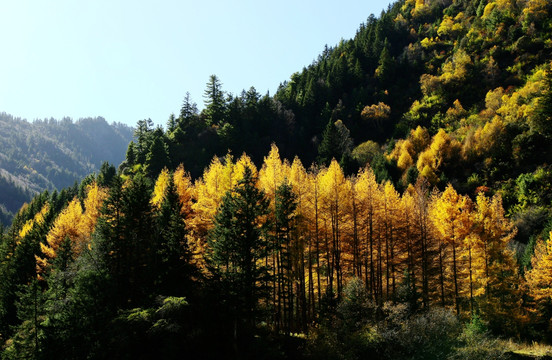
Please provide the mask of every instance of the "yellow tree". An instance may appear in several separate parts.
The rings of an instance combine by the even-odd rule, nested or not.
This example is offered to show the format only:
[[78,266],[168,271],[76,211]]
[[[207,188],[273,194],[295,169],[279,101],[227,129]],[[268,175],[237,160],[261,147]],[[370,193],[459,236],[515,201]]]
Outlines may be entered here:
[[[83,230],[85,234],[92,234],[96,226],[104,201],[107,197],[107,189],[100,187],[95,181],[87,186],[86,190],[86,194],[85,198],[83,202],[84,206],[83,223]],[[82,249],[82,245],[80,248]]]
[[309,179],[305,169],[298,157],[296,157],[290,167],[284,164],[284,172],[288,174],[288,178],[293,190],[297,204],[293,237],[297,259],[297,267],[296,271],[299,284],[298,283],[299,291],[296,293],[301,297],[297,300],[301,303],[302,317],[303,322],[308,314],[314,316],[315,307],[313,265],[313,247],[312,238],[308,232],[308,227],[306,219],[307,205],[307,200],[309,189]]
[[326,220],[329,221],[331,230],[331,257],[329,273],[329,291],[333,291],[333,279],[335,270],[335,275],[338,298],[341,294],[343,283],[343,271],[341,259],[342,255],[341,251],[343,236],[342,232],[346,215],[349,211],[351,195],[351,184],[346,178],[341,168],[334,158],[328,168],[322,171],[320,177],[320,183],[323,207]]
[[166,189],[168,188],[169,180],[170,175],[168,169],[165,167],[161,172],[158,177],[155,184],[154,189],[153,195],[151,200],[151,204],[156,208],[159,209],[165,197]]
[[532,298],[534,305],[531,310],[540,318],[539,320],[547,323],[548,331],[552,328],[552,321],[551,317],[552,305],[552,232],[550,232],[548,240],[537,242],[531,262],[532,268],[525,275],[528,295]]
[[[314,165],[306,175],[306,184],[305,201],[303,209],[303,216],[308,228],[309,236],[315,244],[312,244],[314,254],[313,255],[313,260],[316,266],[316,271],[313,270],[313,281],[312,279],[313,292],[316,290],[318,304],[320,304],[322,295],[322,274],[323,260],[321,257],[321,253],[324,248],[322,244],[321,217],[320,180],[319,182],[320,171]],[[310,301],[314,303],[314,299]]]
[[376,232],[379,203],[378,204],[379,188],[374,173],[370,168],[366,168],[360,171],[354,184],[359,209],[358,209],[360,221],[360,232],[362,232],[364,240],[363,248],[364,268],[364,279],[370,293],[371,297],[375,297],[376,285],[376,259],[374,257],[377,236]]
[[516,233],[516,229],[511,221],[505,217],[505,213],[500,195],[496,195],[491,198],[486,197],[482,192],[477,197],[474,215],[474,232],[472,238],[474,252],[473,261],[474,276],[479,281],[475,281],[477,299],[483,314],[489,324],[497,329],[516,329],[522,319],[520,311],[521,307],[521,300],[520,283],[515,256],[509,245]]
[[85,209],[84,212],[79,200],[75,197],[58,216],[46,237],[46,244],[41,243],[41,250],[45,256],[43,257],[36,257],[37,263],[37,269],[39,274],[44,273],[50,264],[52,259],[57,257],[59,249],[63,246],[65,241],[69,241],[66,245],[70,252],[70,258],[75,258],[88,246],[92,233],[95,227],[100,214],[100,210],[107,195],[106,191],[98,186],[95,182],[87,186],[86,195],[84,202]]
[[397,271],[397,267],[400,261],[399,256],[401,251],[398,247],[400,236],[398,223],[401,221],[400,196],[390,181],[383,184],[382,195],[382,214],[383,236],[385,244],[386,281],[386,295],[388,299],[392,298],[396,293]]
[[186,221],[191,217],[192,213],[193,195],[193,186],[190,174],[185,171],[184,167],[181,163],[176,170],[173,175],[173,179],[177,193],[179,198],[179,202],[181,206],[181,214]]
[[402,196],[404,219],[406,226],[407,263],[411,273],[411,285],[413,290],[416,291],[416,284],[420,281],[422,306],[426,309],[430,306],[431,294],[432,287],[439,288],[439,285],[433,285],[436,283],[434,274],[438,273],[439,265],[436,260],[442,260],[442,253],[438,242],[435,241],[433,234],[433,226],[430,219],[429,208],[430,199],[429,188],[429,183],[424,178],[419,178],[414,187],[410,185]]
[[458,194],[450,183],[445,190],[433,203],[431,209],[431,216],[433,223],[444,243],[452,249],[452,270],[454,294],[454,302],[457,314],[460,314],[460,296],[462,292],[459,273],[462,268],[458,263],[462,244],[466,237],[470,233],[472,226],[471,205],[471,200],[467,197]]
[[275,219],[276,213],[276,198],[277,190],[285,179],[285,173],[284,166],[280,158],[279,151],[276,145],[272,144],[270,152],[265,158],[258,177],[258,186],[263,190],[270,202],[270,211],[269,216],[273,225],[271,229],[273,233],[272,238],[274,242],[272,245],[275,250],[265,257],[265,265],[274,269],[275,276],[273,276],[272,285],[272,298],[274,309],[274,320],[278,330],[283,320],[284,322],[287,316],[281,316],[283,305],[283,311],[286,312],[286,300],[284,292],[284,276],[288,276],[284,272],[284,266],[282,266],[282,248],[286,251],[289,244],[282,243],[280,234],[276,228],[276,223]]
[[453,138],[442,129],[437,133],[433,138],[430,146],[419,155],[416,166],[421,176],[427,179],[430,183],[435,184],[438,180],[438,174],[442,169],[444,167],[459,159],[461,149],[461,145],[457,140]]
[[193,215],[189,222],[189,231],[190,239],[189,243],[193,256],[193,260],[200,266],[204,266],[203,256],[207,242],[207,233],[213,226],[213,219],[221,203],[223,195],[232,188],[231,170],[233,166],[231,159],[227,155],[226,159],[227,163],[223,165],[218,157],[214,157],[209,167],[205,170],[202,178],[196,180],[193,189],[193,193],[195,202],[192,206]]

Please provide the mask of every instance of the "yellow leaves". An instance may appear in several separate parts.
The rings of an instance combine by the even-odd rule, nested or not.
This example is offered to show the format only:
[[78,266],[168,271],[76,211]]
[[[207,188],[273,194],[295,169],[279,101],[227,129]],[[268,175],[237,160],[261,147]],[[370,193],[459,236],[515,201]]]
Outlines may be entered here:
[[22,238],[26,236],[34,226],[34,219],[30,219],[25,223],[19,232],[19,237]]
[[388,156],[389,159],[394,159],[397,161],[397,165],[400,169],[404,171],[414,164],[413,156],[415,156],[414,147],[409,139],[403,140],[402,139],[397,141],[393,150]]
[[374,104],[369,106],[365,106],[361,112],[361,116],[363,120],[368,121],[374,124],[378,128],[382,126],[384,121],[388,119],[391,112],[391,108],[383,102],[379,102],[378,104]]
[[416,129],[412,129],[410,133],[410,141],[413,147],[413,151],[417,154],[421,153],[430,143],[430,137],[429,133],[426,128],[419,126],[418,125]]
[[[42,252],[48,258],[53,258],[56,256],[55,252],[53,248],[44,244],[45,243],[40,243],[40,247]],[[40,260],[41,264],[45,264],[47,263],[45,259],[41,259],[37,257],[37,261]]]
[[464,157],[468,158],[471,156],[482,157],[491,152],[497,146],[501,144],[499,142],[506,130],[504,123],[500,117],[495,116],[492,121],[488,122],[482,127],[477,128],[469,142],[467,141],[464,142],[463,150]]
[[529,294],[535,301],[538,304],[549,302],[552,298],[552,231],[547,240],[537,242],[535,247],[534,254],[531,260],[532,269],[526,273],[526,278]]
[[398,159],[397,164],[398,168],[399,168],[404,171],[411,167],[413,164],[413,160],[411,156],[408,151],[403,151],[405,152],[402,152]]
[[267,195],[273,202],[277,187],[282,183],[286,175],[285,174],[284,165],[280,158],[279,151],[275,144],[272,144],[271,149],[268,156],[264,158],[263,166],[259,172],[259,183],[260,187]]
[[107,198],[107,194],[106,190],[99,187],[95,182],[87,186],[85,199],[84,200],[85,208],[84,212],[79,200],[75,197],[58,216],[54,222],[52,227],[46,236],[46,244],[40,243],[41,249],[46,258],[37,258],[37,268],[39,272],[43,272],[47,268],[48,260],[57,257],[57,251],[62,242],[68,238],[70,241],[73,254],[78,255],[87,247],[91,235],[97,222],[103,202]]
[[528,0],[522,12],[524,21],[529,22],[539,21],[546,18],[549,14],[550,4],[549,0]]
[[429,37],[431,38],[425,37],[427,38],[422,39],[420,43],[421,43],[422,47],[426,49],[429,49],[435,46],[440,40],[438,37]]
[[502,99],[504,95],[504,89],[501,87],[499,87],[493,90],[489,90],[486,95],[485,100],[486,108],[495,112],[500,108],[502,103]]
[[439,78],[442,83],[446,84],[450,83],[454,81],[461,81],[465,79],[467,74],[468,66],[473,65],[471,58],[465,51],[461,49],[455,52],[452,58],[448,60],[443,64],[442,69],[442,73]]
[[170,175],[168,169],[164,168],[159,175],[155,184],[154,189],[153,196],[151,200],[151,204],[155,207],[159,209],[160,208],[165,197],[165,194],[169,184],[169,179]]
[[244,153],[238,160],[236,163],[232,173],[232,187],[236,186],[240,180],[242,180],[244,176],[245,170],[247,168],[251,169],[253,177],[256,178],[258,175],[257,169],[251,158]]
[[485,7],[481,18],[484,20],[488,19],[490,15],[496,6],[496,3],[491,1]]
[[456,36],[459,32],[463,30],[464,28],[461,22],[465,15],[461,12],[454,18],[445,14],[437,32],[439,36],[448,36],[452,37]]
[[471,200],[466,196],[459,195],[450,183],[445,190],[434,202],[430,210],[431,216],[434,221],[434,225],[445,242],[449,242],[454,244],[460,242],[468,235],[471,230],[472,221],[471,216]]
[[20,238],[24,237],[33,229],[34,225],[40,225],[44,223],[44,219],[45,215],[49,212],[50,208],[49,204],[45,203],[39,212],[31,219],[26,222],[21,229],[18,234]]
[[438,133],[433,138],[430,147],[420,154],[416,165],[419,172],[428,176],[422,175],[431,181],[432,175],[430,174],[436,174],[439,169],[445,164],[460,156],[461,144],[457,140],[453,138],[442,129],[440,129]]
[[528,77],[525,85],[510,95],[504,95],[501,100],[501,107],[495,112],[503,118],[506,124],[529,121],[534,114],[534,111],[537,107],[538,100],[545,86],[544,81],[546,74],[545,67],[539,67],[534,71],[532,75]]
[[427,74],[422,74],[420,78],[420,85],[422,93],[426,96],[430,96],[431,94],[437,90],[440,85],[440,82],[438,77],[433,75]]
[[174,184],[178,195],[181,206],[181,214],[186,218],[190,216],[192,211],[192,206],[193,186],[191,178],[189,173],[185,172],[184,167],[181,163],[175,172],[174,171],[173,178]]
[[415,0],[415,6],[412,10],[411,13],[414,18],[425,15],[429,12],[429,7],[425,0]]

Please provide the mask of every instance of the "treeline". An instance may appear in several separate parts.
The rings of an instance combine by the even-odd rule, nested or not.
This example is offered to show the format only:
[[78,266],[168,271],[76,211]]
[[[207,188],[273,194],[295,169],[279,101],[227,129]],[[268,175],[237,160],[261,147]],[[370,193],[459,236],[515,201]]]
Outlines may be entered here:
[[[512,246],[516,229],[505,216],[500,196],[488,196],[482,188],[475,198],[458,194],[450,184],[443,192],[432,189],[423,178],[400,194],[390,182],[378,183],[370,167],[348,178],[335,160],[327,167],[305,169],[297,157],[292,163],[282,161],[275,145],[259,170],[245,154],[234,163],[232,157],[214,158],[202,177],[194,181],[181,165],[174,173],[164,169],[153,183],[139,169],[129,174],[117,174],[114,167],[105,164],[98,176],[90,176],[78,186],[50,195],[44,192],[18,213],[11,228],[2,235],[0,301],[4,358],[49,358],[61,351],[68,358],[136,357],[173,356],[182,352],[213,358],[226,354],[244,357],[259,346],[271,351],[281,345],[273,336],[314,331],[351,298],[349,283],[364,295],[363,304],[381,319],[392,304],[404,304],[412,315],[438,308],[450,309],[460,319],[478,319],[496,334],[541,339],[549,336],[549,246],[539,245],[531,261],[531,269],[519,267]],[[215,335],[220,343],[217,348],[206,347]]]
[[30,202],[32,196],[45,190],[63,189],[79,181],[91,172],[98,171],[103,161],[118,164],[123,161],[125,149],[132,137],[134,130],[122,124],[109,124],[102,118],[87,118],[76,121],[66,118],[59,120],[52,119],[38,120],[31,123],[4,113],[0,117],[0,166],[3,178],[10,179],[1,183],[3,199],[0,199],[0,204],[7,216],[2,223],[7,227],[10,223],[12,215],[17,212],[24,202]]

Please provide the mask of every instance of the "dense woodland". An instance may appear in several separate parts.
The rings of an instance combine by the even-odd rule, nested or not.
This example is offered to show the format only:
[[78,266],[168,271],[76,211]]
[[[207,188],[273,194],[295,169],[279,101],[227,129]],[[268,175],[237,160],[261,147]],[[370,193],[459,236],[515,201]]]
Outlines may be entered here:
[[13,216],[25,202],[29,202],[33,196],[45,190],[60,190],[77,182],[90,173],[99,171],[102,161],[118,164],[124,159],[124,152],[133,135],[133,129],[120,123],[109,124],[102,118],[87,118],[76,121],[66,118],[59,120],[52,119],[36,120],[32,123],[0,112],[0,190],[0,222],[8,227]]
[[253,87],[237,96],[223,92],[221,80],[214,75],[208,80],[203,111],[186,94],[179,114],[170,116],[165,130],[148,120],[139,121],[123,162],[117,169],[105,162],[99,172],[59,192],[43,192],[20,209],[0,240],[0,332],[3,358],[129,358],[175,358],[438,359],[504,359],[512,356],[503,340],[551,342],[552,161],[552,4],[545,0],[401,0],[360,26],[355,38],[325,49],[316,61],[284,82],[274,96],[258,94]]

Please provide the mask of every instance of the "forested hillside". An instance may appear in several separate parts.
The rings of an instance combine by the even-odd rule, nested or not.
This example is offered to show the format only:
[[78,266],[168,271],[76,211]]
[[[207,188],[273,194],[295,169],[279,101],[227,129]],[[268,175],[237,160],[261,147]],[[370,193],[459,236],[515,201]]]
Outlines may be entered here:
[[221,81],[214,75],[208,80],[203,111],[186,95],[179,113],[170,116],[165,129],[145,120],[139,122],[120,168],[106,165],[77,185],[55,193],[43,192],[20,210],[0,240],[0,331],[4,358],[148,358],[385,359],[518,359],[515,342],[552,342],[551,320],[552,202],[552,4],[545,0],[401,0],[360,26],[355,38],[325,49],[318,59],[283,83],[275,95],[259,95],[253,87],[239,95],[224,93]]
[[103,161],[118,165],[122,162],[125,150],[133,135],[132,129],[122,124],[109,124],[102,118],[93,118],[81,119],[75,122],[67,118],[60,120],[37,120],[31,123],[4,113],[0,113],[0,221],[5,225],[9,224],[14,213],[26,202],[30,201],[34,195],[45,190],[59,190],[72,185],[92,172],[98,171]]
[[[165,165],[174,170],[182,162],[194,178],[199,176],[214,156],[224,156],[229,149],[236,155],[246,152],[258,166],[273,142],[285,158],[299,157],[306,164],[328,165],[332,158],[337,159],[349,175],[369,163],[380,180],[389,179],[403,189],[420,175],[442,190],[450,181],[460,192],[474,196],[477,188],[483,186],[502,194],[508,214],[519,223],[522,242],[526,243],[545,228],[550,214],[550,183],[552,179],[552,123],[550,116],[552,105],[552,37],[549,2],[544,0],[508,0],[416,1],[397,1],[378,17],[371,16],[360,27],[355,38],[325,49],[313,63],[283,82],[274,96],[258,94],[254,87],[237,95],[224,93],[222,81],[214,74],[208,81],[204,96],[206,106],[201,112],[187,93],[178,115],[170,115],[165,132],[142,120],[137,127],[137,141],[130,146],[121,170],[126,171],[138,163],[150,168],[149,176],[155,176]],[[156,150],[150,153],[154,141]]]

